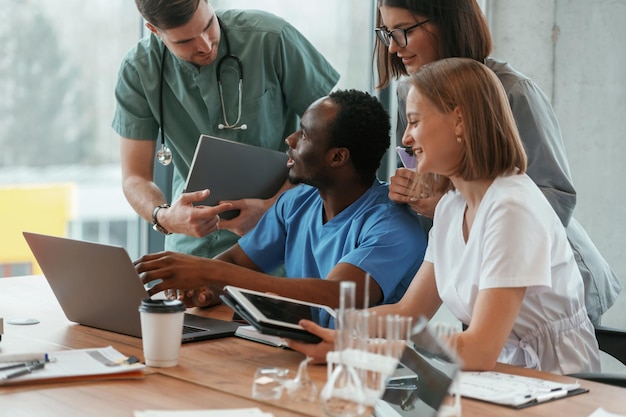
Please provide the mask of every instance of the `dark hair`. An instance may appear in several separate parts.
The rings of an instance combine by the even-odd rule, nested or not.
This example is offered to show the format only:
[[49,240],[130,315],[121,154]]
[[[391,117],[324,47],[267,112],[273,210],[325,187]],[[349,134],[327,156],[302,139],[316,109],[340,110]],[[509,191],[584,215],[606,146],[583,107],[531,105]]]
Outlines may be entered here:
[[[135,0],[136,5],[138,10],[145,20],[157,28],[164,30],[175,28],[183,25],[189,22],[195,13],[199,5],[201,0]],[[206,2],[209,0],[202,0]]]
[[351,162],[361,177],[363,184],[370,185],[376,176],[376,172],[380,165],[381,159],[390,145],[390,122],[388,114],[377,98],[365,92],[352,89],[350,90],[338,90],[330,93],[328,97],[340,107],[332,124],[329,128],[329,147],[346,147],[350,152]]
[[[454,57],[469,58],[482,62],[488,57],[492,50],[492,41],[487,22],[476,0],[377,0],[377,6],[397,7],[408,10],[421,19],[430,19],[428,25],[436,29],[430,32],[438,48],[438,59]],[[399,57],[395,54],[390,54],[387,47],[376,37],[373,61],[377,67],[379,78],[379,88],[385,87],[393,79],[407,74],[406,68]],[[382,26],[381,12],[377,9],[376,22],[376,27]],[[428,30],[428,26],[424,26],[424,30]]]

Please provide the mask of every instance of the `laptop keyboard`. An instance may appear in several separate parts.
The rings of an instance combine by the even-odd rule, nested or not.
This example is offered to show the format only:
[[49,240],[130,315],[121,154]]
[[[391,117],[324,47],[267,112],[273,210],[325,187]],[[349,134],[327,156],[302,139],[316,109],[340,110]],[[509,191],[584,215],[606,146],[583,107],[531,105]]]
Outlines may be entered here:
[[197,332],[202,331],[207,329],[202,329],[195,327],[187,325],[183,325],[182,334],[196,333]]

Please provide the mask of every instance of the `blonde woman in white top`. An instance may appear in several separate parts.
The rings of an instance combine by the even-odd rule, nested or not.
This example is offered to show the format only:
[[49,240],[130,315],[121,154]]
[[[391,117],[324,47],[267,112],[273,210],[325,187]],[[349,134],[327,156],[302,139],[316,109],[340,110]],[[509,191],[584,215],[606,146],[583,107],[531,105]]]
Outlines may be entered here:
[[[379,314],[395,314],[432,317],[444,303],[456,317],[469,327],[456,336],[458,352],[467,370],[490,370],[500,362],[562,374],[600,370],[598,346],[584,304],[583,282],[561,222],[539,189],[525,173],[527,160],[505,93],[497,77],[483,64],[471,59],[449,58],[426,65],[408,79],[410,86],[406,109],[408,124],[402,143],[412,148],[418,159],[418,176],[443,175],[450,179],[452,188],[437,205],[425,260],[401,301],[396,304],[375,307]],[[321,359],[332,346],[334,332],[303,321],[304,328],[323,337],[325,341],[315,346],[292,342],[290,347]]]

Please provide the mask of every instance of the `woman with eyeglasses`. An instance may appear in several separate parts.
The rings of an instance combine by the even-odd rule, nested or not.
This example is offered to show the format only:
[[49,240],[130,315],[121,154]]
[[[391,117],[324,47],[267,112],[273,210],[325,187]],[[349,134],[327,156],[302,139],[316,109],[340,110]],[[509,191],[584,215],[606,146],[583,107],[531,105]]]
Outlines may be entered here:
[[[377,0],[375,59],[379,75],[380,88],[388,86],[391,81],[416,72],[425,64],[449,57],[470,58],[483,63],[494,72],[504,87],[525,149],[528,155],[528,174],[539,187],[564,225],[585,285],[585,302],[588,314],[594,324],[599,324],[601,315],[612,306],[621,290],[621,284],[580,224],[572,216],[576,201],[576,197],[560,128],[549,100],[535,83],[506,62],[490,57],[492,41],[487,22],[476,0]],[[389,197],[397,203],[407,204],[420,215],[427,229],[435,207],[444,192],[414,192],[415,173],[401,167],[391,179]],[[406,128],[405,99],[406,92],[399,90],[397,138],[399,143]]]

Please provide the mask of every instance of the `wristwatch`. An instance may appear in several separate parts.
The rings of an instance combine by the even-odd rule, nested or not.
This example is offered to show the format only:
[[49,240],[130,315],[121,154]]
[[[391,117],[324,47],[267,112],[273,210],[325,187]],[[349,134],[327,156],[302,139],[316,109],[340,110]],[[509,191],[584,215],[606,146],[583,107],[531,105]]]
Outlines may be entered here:
[[162,226],[159,223],[157,219],[157,213],[158,213],[160,209],[166,208],[170,208],[170,204],[163,204],[156,207],[155,207],[152,213],[152,226],[155,231],[162,233],[166,235],[170,235],[171,233],[166,229]]

